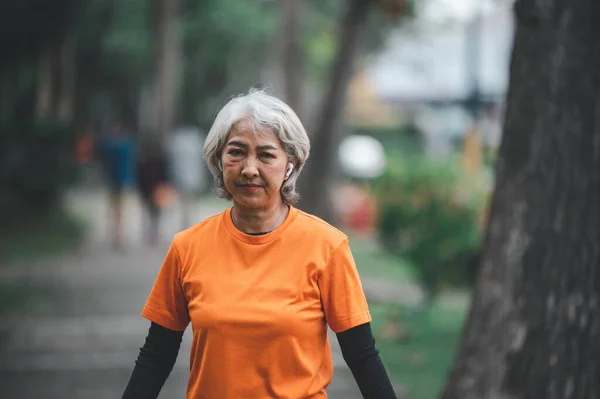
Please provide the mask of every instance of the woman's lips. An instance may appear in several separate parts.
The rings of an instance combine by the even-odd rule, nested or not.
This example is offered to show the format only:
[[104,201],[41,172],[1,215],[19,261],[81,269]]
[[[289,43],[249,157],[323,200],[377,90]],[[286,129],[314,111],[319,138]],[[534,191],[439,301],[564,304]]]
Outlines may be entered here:
[[250,192],[257,191],[261,188],[261,186],[252,184],[251,184],[243,184],[239,186],[246,191],[252,191]]

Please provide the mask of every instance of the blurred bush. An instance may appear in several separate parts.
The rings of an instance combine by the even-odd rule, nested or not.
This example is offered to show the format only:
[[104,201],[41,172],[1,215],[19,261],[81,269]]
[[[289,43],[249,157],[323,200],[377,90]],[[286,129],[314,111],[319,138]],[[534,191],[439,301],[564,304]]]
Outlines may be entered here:
[[75,138],[75,131],[60,123],[50,120],[22,119],[17,121],[7,119],[0,121],[0,191],[0,225],[4,229],[23,221],[23,218],[31,219],[55,209],[63,191],[76,177]]
[[433,160],[423,155],[405,156],[396,153],[388,159],[388,166],[384,174],[372,183],[372,189],[378,200],[378,230],[379,238],[384,248],[391,253],[405,258],[415,265],[419,280],[431,300],[443,286],[462,287],[469,286],[473,280],[473,262],[478,256],[480,244],[480,223],[486,200],[486,194],[481,184],[476,184],[464,173],[458,160],[454,159],[442,160]]

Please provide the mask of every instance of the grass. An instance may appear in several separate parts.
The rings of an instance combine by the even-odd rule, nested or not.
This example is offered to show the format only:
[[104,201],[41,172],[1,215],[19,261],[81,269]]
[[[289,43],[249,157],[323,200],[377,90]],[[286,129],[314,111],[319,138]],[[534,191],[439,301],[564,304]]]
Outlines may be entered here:
[[41,304],[47,305],[57,297],[58,293],[53,287],[39,284],[35,284],[26,278],[20,278],[13,281],[0,281],[0,315],[3,317],[26,314],[29,312],[29,308]]
[[416,279],[414,269],[408,261],[390,254],[379,248],[375,242],[351,236],[350,241],[351,249],[360,275],[366,277],[380,278],[401,283],[416,283]]
[[80,243],[84,233],[85,226],[83,221],[64,210],[58,209],[42,217],[36,218],[24,218],[19,225],[11,228],[3,228],[0,232],[0,261],[25,260],[56,256],[74,248]]
[[[72,250],[80,244],[84,234],[85,226],[83,221],[64,210],[59,209],[42,217],[34,218],[30,216],[21,219],[19,225],[11,228],[4,228],[0,233],[0,261],[4,262],[17,261],[25,261],[43,258],[51,258]],[[47,303],[53,292],[52,287],[36,285],[24,277],[13,281],[0,281],[0,315],[4,316],[21,312],[26,312],[29,307],[37,303]]]
[[[429,309],[417,312],[383,305],[376,305],[371,308],[374,329],[382,359],[392,379],[401,385],[409,399],[437,399],[443,388],[452,364],[461,333],[467,306],[447,307],[437,303]],[[407,336],[398,342],[382,338],[382,330],[386,321],[386,316],[390,311],[399,316],[400,325],[407,330]]]

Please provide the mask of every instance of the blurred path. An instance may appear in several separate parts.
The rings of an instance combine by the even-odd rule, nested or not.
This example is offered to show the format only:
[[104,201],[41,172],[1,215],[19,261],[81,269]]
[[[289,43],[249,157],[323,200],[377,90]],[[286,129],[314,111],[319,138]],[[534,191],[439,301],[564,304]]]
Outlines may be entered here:
[[[136,357],[146,335],[149,323],[139,315],[173,234],[182,228],[175,208],[165,214],[162,243],[157,249],[148,249],[141,244],[140,208],[134,195],[130,193],[126,203],[127,215],[125,223],[128,248],[125,253],[113,253],[106,238],[107,211],[104,191],[75,191],[67,197],[69,207],[89,221],[90,227],[85,245],[75,253],[57,259],[9,265],[0,269],[0,282],[20,282],[30,298],[27,308],[0,318],[0,385],[3,399],[119,399],[128,380]],[[161,398],[184,398],[188,372],[191,333],[187,330],[177,363],[161,394]],[[334,337],[332,342],[336,367],[334,379],[328,390],[330,399],[348,399],[361,398],[355,383],[341,356]],[[224,209],[229,203],[220,199],[196,203],[193,210],[193,220],[199,221]]]

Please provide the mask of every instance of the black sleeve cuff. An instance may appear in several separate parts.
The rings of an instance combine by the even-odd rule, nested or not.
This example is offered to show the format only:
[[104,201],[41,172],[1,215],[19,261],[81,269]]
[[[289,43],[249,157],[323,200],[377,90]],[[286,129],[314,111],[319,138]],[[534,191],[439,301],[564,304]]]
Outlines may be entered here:
[[128,384],[121,399],[156,399],[158,396],[176,361],[182,339],[183,333],[171,330],[152,322],[144,344],[141,349]]
[[367,399],[397,399],[384,365],[375,346],[375,340],[372,333],[370,323],[366,323],[361,325],[340,333],[336,334],[341,348],[343,357],[351,371],[364,398]]

